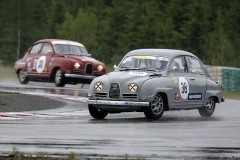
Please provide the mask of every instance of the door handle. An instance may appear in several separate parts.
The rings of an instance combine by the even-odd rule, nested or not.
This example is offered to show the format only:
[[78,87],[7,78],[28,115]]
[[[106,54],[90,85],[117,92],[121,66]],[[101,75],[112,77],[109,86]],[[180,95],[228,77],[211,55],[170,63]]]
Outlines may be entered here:
[[195,80],[195,78],[190,78],[190,80]]

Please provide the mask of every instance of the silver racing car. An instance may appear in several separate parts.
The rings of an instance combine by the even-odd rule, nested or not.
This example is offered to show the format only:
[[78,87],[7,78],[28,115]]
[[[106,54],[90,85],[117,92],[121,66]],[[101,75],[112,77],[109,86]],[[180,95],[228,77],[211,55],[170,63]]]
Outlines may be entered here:
[[221,85],[216,81],[212,80],[201,61],[193,54],[185,51],[165,49],[137,49],[126,54],[118,66],[116,66],[114,71],[102,76],[95,78],[90,85],[88,96],[88,108],[91,116],[97,119],[103,119],[110,113],[130,112],[134,111],[143,112],[148,119],[158,119],[163,115],[164,111],[187,109],[197,109],[202,117],[209,117],[214,113],[216,103],[224,102]]

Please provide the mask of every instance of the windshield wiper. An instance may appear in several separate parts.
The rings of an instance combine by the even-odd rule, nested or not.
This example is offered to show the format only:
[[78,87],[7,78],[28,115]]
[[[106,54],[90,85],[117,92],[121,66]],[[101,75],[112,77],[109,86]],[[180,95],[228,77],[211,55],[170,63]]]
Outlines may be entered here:
[[150,76],[157,76],[161,77],[162,75],[162,74],[158,72],[155,72],[149,75]]
[[121,70],[119,71],[126,71],[131,69],[132,68],[125,67],[121,67],[117,69]]
[[142,67],[140,68],[134,68],[134,70],[139,70],[152,71],[156,72],[157,70],[153,68],[150,68]]

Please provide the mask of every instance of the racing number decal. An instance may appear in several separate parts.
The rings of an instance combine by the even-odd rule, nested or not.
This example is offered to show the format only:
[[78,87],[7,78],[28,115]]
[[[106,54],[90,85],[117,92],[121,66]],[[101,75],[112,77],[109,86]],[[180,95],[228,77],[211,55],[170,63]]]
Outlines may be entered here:
[[180,77],[179,80],[179,88],[180,94],[183,99],[187,99],[188,98],[189,90],[189,85],[187,81],[184,77]]
[[38,60],[37,62],[36,69],[38,73],[42,73],[44,69],[46,61],[46,57],[45,56],[41,56]]

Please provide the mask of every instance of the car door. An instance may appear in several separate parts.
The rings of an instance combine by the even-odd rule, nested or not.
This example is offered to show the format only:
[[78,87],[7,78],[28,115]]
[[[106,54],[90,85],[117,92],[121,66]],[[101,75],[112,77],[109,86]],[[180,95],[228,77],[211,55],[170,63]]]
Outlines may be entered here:
[[191,61],[187,61],[185,56],[180,56],[173,59],[170,66],[170,73],[169,75],[172,81],[173,89],[173,101],[172,106],[177,109],[184,108],[189,109],[193,107],[197,107],[202,105],[203,101],[203,96],[205,95],[206,85],[206,80],[205,83],[201,76],[199,77],[193,73],[191,73],[191,64],[187,63]]
[[34,44],[31,48],[29,52],[28,56],[26,60],[27,64],[27,73],[29,77],[35,77],[37,72],[36,69],[36,67],[37,61],[40,55],[40,52],[39,54],[42,44],[43,43],[36,43],[38,44]]
[[207,81],[203,66],[199,59],[195,58],[197,57],[185,56],[188,68],[188,72],[189,74],[188,76],[190,80],[191,86],[192,87],[189,93],[188,94],[188,99],[189,103],[192,103],[195,107],[199,107],[203,106],[204,102],[204,98],[206,93],[207,85]]
[[40,51],[40,52],[39,56],[40,55],[37,60],[36,67],[36,72],[42,76],[43,78],[47,78],[51,75],[48,74],[50,74],[51,60],[53,56],[53,49],[51,44],[47,43],[43,43],[42,47]]

